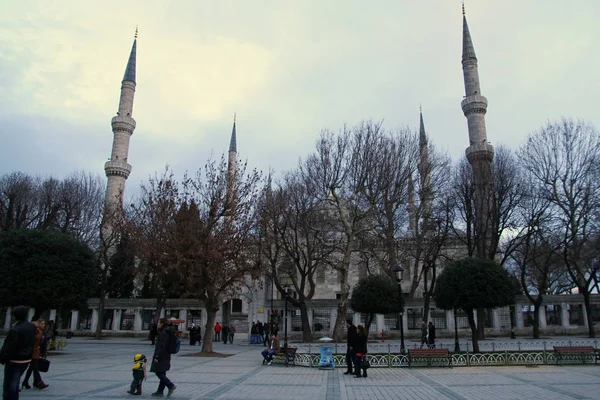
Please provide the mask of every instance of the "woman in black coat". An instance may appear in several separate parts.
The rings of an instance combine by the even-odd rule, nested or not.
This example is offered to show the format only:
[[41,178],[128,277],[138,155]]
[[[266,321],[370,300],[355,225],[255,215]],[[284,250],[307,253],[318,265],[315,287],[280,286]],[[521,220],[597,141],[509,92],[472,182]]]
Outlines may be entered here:
[[355,367],[355,377],[357,378],[361,377],[361,368],[362,370],[362,376],[367,378],[367,368],[362,368],[361,363],[362,357],[367,357],[367,345],[368,333],[365,327],[359,325],[357,329],[357,335],[355,351],[355,361],[354,359]]
[[172,329],[168,324],[168,320],[162,317],[159,321],[157,326],[158,330],[157,340],[150,370],[150,372],[154,372],[160,381],[157,391],[152,395],[157,396],[162,396],[165,388],[168,388],[168,392],[167,396],[171,396],[177,387],[166,377],[166,372],[170,370],[171,353],[170,350],[172,341],[176,340]]

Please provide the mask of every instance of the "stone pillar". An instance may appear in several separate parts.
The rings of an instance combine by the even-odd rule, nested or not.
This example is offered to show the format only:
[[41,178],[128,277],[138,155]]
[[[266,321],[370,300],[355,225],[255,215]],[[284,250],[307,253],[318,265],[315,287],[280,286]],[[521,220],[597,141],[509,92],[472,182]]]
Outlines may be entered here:
[[452,332],[453,333],[455,328],[454,321],[454,311],[452,310],[446,310],[445,313],[446,313],[447,329],[448,332]]
[[72,331],[76,331],[78,327],[79,317],[79,311],[75,310],[72,310],[71,313],[71,319],[70,330]]
[[6,315],[3,329],[6,331],[9,331],[11,326],[11,321],[12,317],[11,313],[12,311],[12,307],[7,307],[6,311]]
[[[51,309],[49,315],[49,321],[54,321],[55,323],[57,322],[56,319],[57,310],[55,309]],[[33,314],[31,312],[32,310],[31,308],[30,310],[30,314],[31,314],[29,320],[33,317]]]
[[136,308],[135,310],[134,325],[134,332],[141,332],[142,330],[142,315],[143,309],[139,308]]
[[560,303],[561,315],[561,326],[566,328],[570,326],[569,320],[568,307],[567,303]]
[[331,309],[330,320],[330,328],[328,333],[330,337],[333,335],[334,327],[335,329],[335,324],[337,317],[337,307],[335,307]]
[[353,321],[353,325],[358,326],[360,323],[361,325],[360,317],[360,313],[358,313],[354,312],[353,315],[352,319]]
[[376,324],[376,330],[374,331],[377,335],[379,338],[381,335],[381,331],[386,329],[385,328],[385,318],[383,314],[376,314],[374,321]]
[[547,328],[546,309],[545,305],[542,304],[539,311],[539,325],[540,329],[544,329]]
[[310,326],[312,331],[314,332],[313,317],[313,311],[311,308],[307,308],[307,314],[309,325]]
[[114,309],[113,312],[112,331],[118,331],[120,330],[120,326],[122,310],[120,309]]
[[522,309],[523,304],[517,303],[515,305],[515,324],[516,328],[521,329],[525,328],[524,327]]
[[498,309],[492,309],[492,329],[498,331],[501,329],[501,321],[500,310]]
[[90,330],[93,332],[95,332],[97,328],[99,320],[99,313],[97,308],[93,308],[95,309],[92,309],[92,315],[91,319]]
[[187,309],[180,309],[179,315],[181,316],[179,318],[185,321],[185,322],[179,325],[179,330],[182,331],[186,331],[187,329],[188,311]]

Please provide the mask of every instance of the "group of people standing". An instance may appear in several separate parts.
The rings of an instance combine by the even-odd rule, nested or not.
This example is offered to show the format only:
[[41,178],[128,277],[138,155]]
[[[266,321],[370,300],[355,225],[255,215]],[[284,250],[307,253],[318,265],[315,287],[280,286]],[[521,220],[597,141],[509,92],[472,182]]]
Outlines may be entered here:
[[0,364],[4,364],[3,397],[4,400],[18,400],[20,389],[20,377],[27,371],[22,387],[30,390],[29,379],[33,374],[33,386],[38,389],[43,389],[49,386],[42,380],[39,369],[39,358],[45,357],[47,342],[44,332],[46,325],[44,320],[39,319],[32,323],[27,321],[27,317],[29,310],[27,307],[19,306],[13,309],[11,314],[15,322],[11,327],[0,351]]
[[357,327],[353,325],[353,321],[351,319],[347,319],[346,324],[348,330],[347,333],[347,351],[346,355],[347,371],[343,374],[348,375],[354,374],[356,378],[367,377],[367,371],[368,365],[366,362],[368,333],[365,327],[361,325]]
[[269,341],[269,325],[266,323],[263,324],[260,320],[255,323],[252,323],[251,329],[250,344],[261,344],[265,347]]
[[435,348],[436,330],[435,325],[430,321],[428,324],[424,321],[422,321],[421,330],[421,342],[420,349],[425,345],[429,348]]
[[219,322],[217,322],[214,329],[215,333],[214,340],[216,342],[222,340],[225,345],[228,342],[232,344],[233,342],[236,331],[236,327],[232,324],[228,325],[226,324],[222,326]]

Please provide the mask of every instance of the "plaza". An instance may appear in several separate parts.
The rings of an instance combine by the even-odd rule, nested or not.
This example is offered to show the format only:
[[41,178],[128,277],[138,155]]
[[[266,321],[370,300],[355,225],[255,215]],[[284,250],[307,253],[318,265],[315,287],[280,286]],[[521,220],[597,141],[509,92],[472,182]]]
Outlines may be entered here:
[[[248,345],[247,340],[232,344],[214,343],[214,351],[232,356],[222,358],[212,357],[191,357],[187,355],[200,351],[200,347],[183,344],[180,353],[173,356],[169,376],[178,387],[172,398],[193,400],[208,399],[301,399],[324,400],[351,399],[524,399],[528,398],[547,399],[600,399],[600,367],[591,365],[483,367],[427,368],[371,368],[367,379],[342,374],[345,369],[325,370],[298,366],[289,368],[282,365],[262,366],[260,352],[264,347],[257,345]],[[132,397],[126,393],[131,381],[132,358],[138,352],[150,358],[154,350],[149,341],[136,338],[110,338],[99,340],[76,337],[68,340],[65,350],[50,353],[50,371],[42,376],[50,386],[42,391],[33,389],[21,391],[21,399],[87,399],[106,400]],[[143,396],[148,398],[156,389],[159,380],[151,373],[143,385]]]

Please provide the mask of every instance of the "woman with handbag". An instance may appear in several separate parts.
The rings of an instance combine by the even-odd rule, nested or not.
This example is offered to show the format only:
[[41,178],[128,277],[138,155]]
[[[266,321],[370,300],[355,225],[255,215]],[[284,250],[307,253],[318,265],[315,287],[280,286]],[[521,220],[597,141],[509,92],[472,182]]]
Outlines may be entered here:
[[361,369],[362,371],[362,377],[367,377],[367,369],[369,368],[369,364],[367,358],[367,345],[368,333],[365,327],[360,324],[357,328],[357,346],[355,350],[355,378],[361,378]]
[[41,377],[39,369],[39,361],[41,357],[45,357],[45,351],[41,353],[41,347],[44,337],[45,320],[40,319],[32,323],[36,326],[36,338],[33,350],[32,359],[25,376],[22,386],[25,389],[30,389],[31,387],[28,382],[33,372],[33,386],[38,389],[44,389],[50,385],[44,383]]

